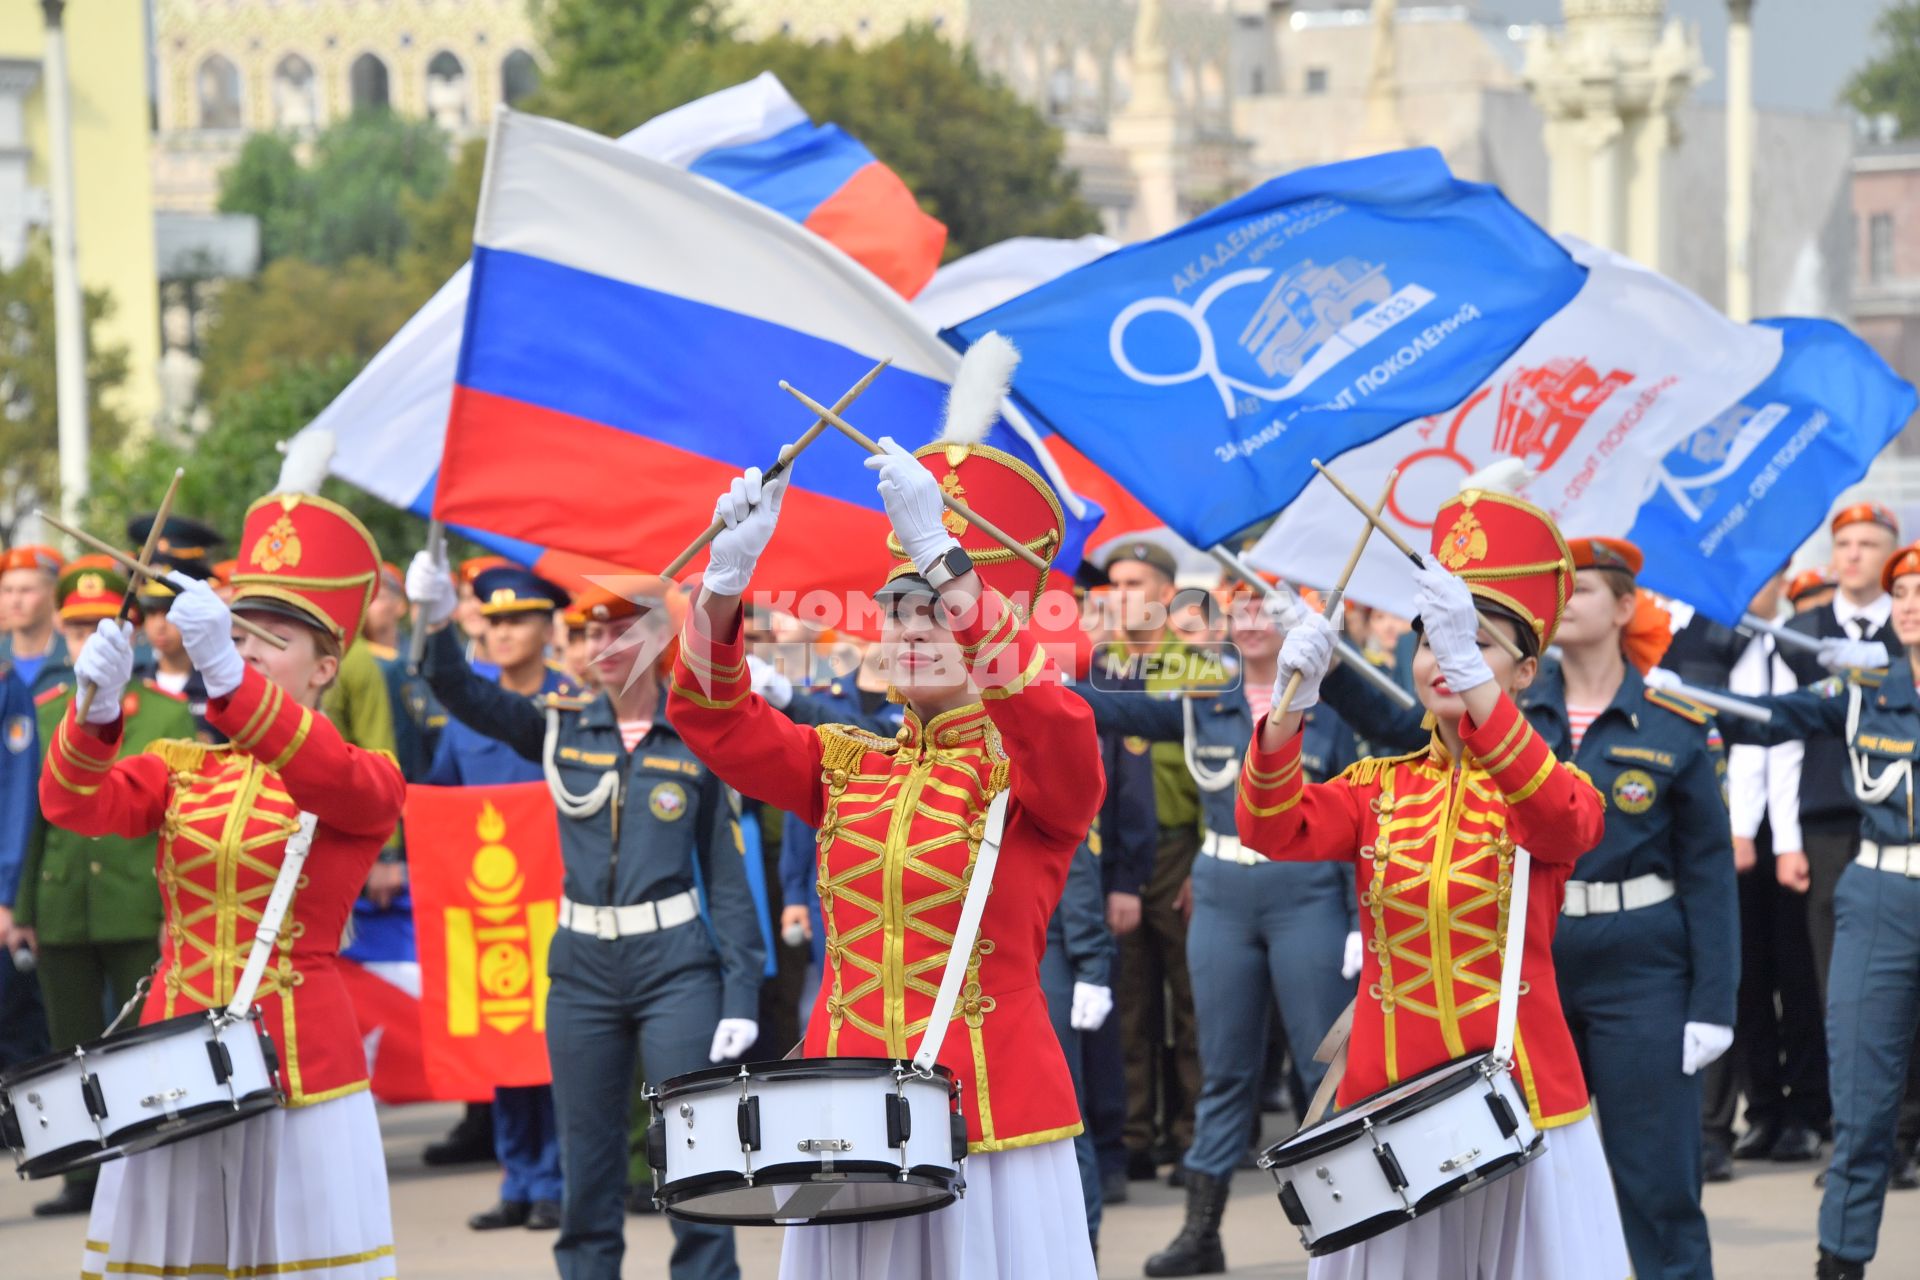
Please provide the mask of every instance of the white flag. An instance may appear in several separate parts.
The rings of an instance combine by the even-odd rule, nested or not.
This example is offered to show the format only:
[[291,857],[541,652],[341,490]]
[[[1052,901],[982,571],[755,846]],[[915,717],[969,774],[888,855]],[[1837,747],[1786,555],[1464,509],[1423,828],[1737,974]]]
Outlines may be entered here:
[[[1330,466],[1343,482],[1370,502],[1380,495],[1392,470],[1400,469],[1384,516],[1417,551],[1429,548],[1435,513],[1473,471],[1504,458],[1519,458],[1534,475],[1519,495],[1550,513],[1566,536],[1623,536],[1632,526],[1650,478],[1671,446],[1731,405],[1769,374],[1781,354],[1778,331],[1735,324],[1667,278],[1607,251],[1563,237],[1563,243],[1590,271],[1575,299],[1543,324],[1493,375],[1454,410],[1406,424],[1374,442],[1341,454]],[[1363,519],[1324,479],[1316,479],[1280,516],[1247,556],[1254,565],[1310,585],[1328,586],[1349,554]],[[1403,613],[1411,612],[1411,565],[1376,534],[1348,587],[1353,600]]]

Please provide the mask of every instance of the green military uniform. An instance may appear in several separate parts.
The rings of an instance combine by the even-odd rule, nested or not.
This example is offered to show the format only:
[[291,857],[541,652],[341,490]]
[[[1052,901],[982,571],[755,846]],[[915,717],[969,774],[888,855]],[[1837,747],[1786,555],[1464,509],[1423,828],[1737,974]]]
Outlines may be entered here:
[[[58,1051],[104,1034],[107,1006],[123,1004],[157,958],[163,905],[156,879],[156,838],[84,837],[35,818],[15,913],[17,925],[33,927],[37,934],[39,971],[52,1047]],[[156,739],[192,739],[193,719],[184,700],[143,681],[124,693],[122,754],[137,754]],[[36,699],[42,757],[74,695],[71,682],[62,682]],[[70,1176],[69,1181],[91,1181],[97,1170],[87,1169]]]

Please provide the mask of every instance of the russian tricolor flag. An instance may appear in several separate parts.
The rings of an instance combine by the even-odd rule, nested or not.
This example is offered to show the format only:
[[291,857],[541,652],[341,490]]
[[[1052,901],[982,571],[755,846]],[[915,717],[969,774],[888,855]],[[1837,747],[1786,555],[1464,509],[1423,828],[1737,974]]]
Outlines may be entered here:
[[[768,464],[812,419],[776,385],[782,377],[829,403],[883,355],[895,362],[846,416],[873,436],[891,434],[911,447],[932,439],[958,356],[914,315],[900,295],[832,244],[761,203],[571,126],[504,110],[496,119],[476,228],[471,287],[433,514],[448,523],[645,571],[661,565],[707,524],[715,497],[744,467]],[[885,518],[861,452],[829,430],[796,467],[779,534],[761,562],[757,590],[866,594],[886,572]],[[1047,474],[1071,508],[1080,505],[1018,420],[998,426],[990,442],[1023,456]],[[1081,508],[1060,563],[1071,571],[1094,512]]]
[[[945,227],[920,209],[903,183],[854,139],[835,126],[815,126],[772,73],[763,75],[661,114],[613,144],[733,187],[833,242],[904,296],[914,295],[936,271],[945,242]],[[331,472],[401,508],[430,515],[452,394],[471,273],[465,266],[425,304],[309,428],[329,430],[335,439]],[[543,559],[542,546],[473,530],[482,540],[528,564]],[[543,566],[566,577],[566,556]]]

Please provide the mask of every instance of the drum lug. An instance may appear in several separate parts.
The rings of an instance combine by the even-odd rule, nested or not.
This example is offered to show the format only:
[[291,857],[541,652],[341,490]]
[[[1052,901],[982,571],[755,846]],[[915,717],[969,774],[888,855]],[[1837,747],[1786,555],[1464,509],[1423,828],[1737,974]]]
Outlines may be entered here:
[[910,1100],[905,1096],[903,1082],[896,1081],[896,1093],[885,1097],[886,1115],[887,1145],[898,1150],[900,1158],[900,1178],[905,1181],[910,1167],[907,1145],[911,1135],[911,1119]]
[[1307,1228],[1310,1224],[1310,1219],[1298,1194],[1290,1180],[1280,1183],[1278,1197],[1288,1221],[1297,1228]]
[[1371,1119],[1364,1119],[1361,1124],[1373,1146],[1376,1159],[1391,1189],[1399,1195],[1407,1212],[1411,1215],[1415,1212],[1415,1205],[1407,1193],[1410,1183],[1390,1145],[1381,1142]]
[[737,1106],[737,1127],[743,1153],[761,1150],[761,1131],[759,1097],[750,1096],[741,1099]]
[[951,1113],[951,1153],[953,1161],[957,1164],[962,1164],[968,1153],[968,1136],[966,1119],[963,1112],[956,1107]]
[[97,1124],[108,1117],[108,1107],[97,1076],[91,1073],[85,1073],[82,1078],[82,1093],[87,1111]]
[[18,1115],[4,1099],[0,1097],[0,1142],[15,1152],[16,1165],[21,1163],[21,1153],[25,1145],[25,1136],[20,1127]]
[[1504,1095],[1497,1092],[1490,1092],[1486,1095],[1486,1102],[1503,1137],[1514,1138],[1520,1127],[1519,1122],[1510,1104]]
[[664,1116],[659,1107],[657,1094],[651,1100],[655,1111],[646,1133],[646,1151],[656,1193],[662,1184],[664,1171],[667,1161],[667,1148]]

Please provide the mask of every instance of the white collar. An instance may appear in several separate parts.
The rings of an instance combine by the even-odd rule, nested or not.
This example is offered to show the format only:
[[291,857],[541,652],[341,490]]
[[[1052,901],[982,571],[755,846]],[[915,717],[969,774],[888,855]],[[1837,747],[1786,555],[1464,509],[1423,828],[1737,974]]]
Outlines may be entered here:
[[1890,620],[1891,596],[1883,593],[1865,607],[1855,606],[1842,593],[1836,593],[1831,605],[1836,619],[1844,625],[1858,619],[1864,619],[1874,628],[1883,627]]

